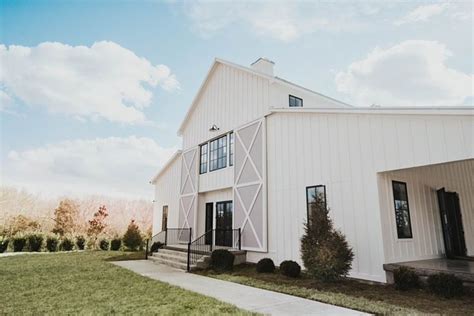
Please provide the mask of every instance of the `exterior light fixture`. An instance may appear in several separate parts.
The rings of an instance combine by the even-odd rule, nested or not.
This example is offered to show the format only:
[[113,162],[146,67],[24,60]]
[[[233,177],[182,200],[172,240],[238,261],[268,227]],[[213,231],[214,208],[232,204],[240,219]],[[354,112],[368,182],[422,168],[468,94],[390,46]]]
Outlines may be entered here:
[[220,130],[219,129],[214,123],[214,126],[213,124],[209,130],[210,131],[212,132]]

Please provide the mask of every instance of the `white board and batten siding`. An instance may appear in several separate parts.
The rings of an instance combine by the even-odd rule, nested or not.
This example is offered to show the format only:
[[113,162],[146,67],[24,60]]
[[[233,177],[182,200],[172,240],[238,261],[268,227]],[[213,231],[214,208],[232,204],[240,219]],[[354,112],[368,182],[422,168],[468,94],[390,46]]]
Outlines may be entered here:
[[[220,63],[217,63],[209,79],[198,98],[191,114],[182,131],[183,145],[184,150],[191,148],[240,126],[262,117],[268,112],[269,98],[269,80],[260,76]],[[219,131],[215,132],[208,131],[213,124],[219,126]]]
[[358,278],[385,282],[385,275],[382,266],[386,258],[384,252],[382,223],[378,193],[377,172],[472,158],[473,154],[472,132],[474,127],[472,116],[444,116],[362,114],[354,113],[292,113],[275,113],[267,117],[268,195],[268,237],[269,254],[278,264],[283,260],[292,259],[301,262],[300,239],[303,233],[303,224],[306,220],[306,187],[321,184],[326,185],[328,204],[335,226],[341,229],[346,236],[355,253],[351,275]]
[[162,216],[163,206],[168,206],[168,226],[173,228],[178,227],[178,217],[180,193],[179,191],[181,174],[181,156],[175,158],[165,170],[164,169],[154,184],[155,186],[155,197],[153,217],[153,236],[162,230]]

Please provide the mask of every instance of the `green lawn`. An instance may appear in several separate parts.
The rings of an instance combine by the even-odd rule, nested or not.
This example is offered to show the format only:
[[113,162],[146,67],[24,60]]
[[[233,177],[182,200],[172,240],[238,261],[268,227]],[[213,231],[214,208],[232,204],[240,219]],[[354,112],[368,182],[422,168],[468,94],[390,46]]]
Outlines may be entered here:
[[233,306],[199,294],[194,293],[160,282],[146,278],[105,261],[118,254],[113,252],[96,252],[46,254],[24,255],[0,258],[0,314],[13,314],[17,315],[32,314],[132,314],[231,314],[244,312]]
[[322,302],[376,314],[436,314],[459,315],[474,315],[474,292],[468,290],[463,297],[455,299],[446,299],[440,298],[422,289],[416,289],[403,292],[396,290],[393,286],[363,283],[353,280],[343,280],[332,283],[325,283],[316,281],[304,275],[299,278],[295,279],[284,276],[277,271],[273,273],[256,273],[255,265],[245,264],[236,267],[232,273],[216,273],[211,270],[196,272],[203,275],[220,279],[297,296]]

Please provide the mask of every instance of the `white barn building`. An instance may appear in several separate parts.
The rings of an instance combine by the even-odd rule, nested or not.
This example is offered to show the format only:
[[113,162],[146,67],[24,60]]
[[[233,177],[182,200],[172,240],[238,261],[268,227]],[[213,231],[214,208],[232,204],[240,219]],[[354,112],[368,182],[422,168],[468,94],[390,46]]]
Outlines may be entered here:
[[[246,260],[253,263],[264,257],[272,258],[277,266],[283,260],[295,260],[301,264],[300,239],[303,233],[309,205],[315,192],[325,195],[334,225],[344,233],[355,254],[350,277],[383,282],[387,281],[384,264],[448,257],[459,258],[474,255],[474,111],[472,107],[420,108],[354,107],[274,76],[272,62],[262,57],[248,68],[219,59],[215,60],[177,132],[182,138],[182,147],[152,180],[155,190],[153,233],[157,234],[168,229],[168,245],[172,229],[191,229],[189,237],[174,237],[176,243],[194,241],[210,230],[217,230],[204,242],[216,246],[237,247],[236,231],[240,229],[241,249],[246,251]],[[236,229],[231,233],[218,231],[222,229]]]

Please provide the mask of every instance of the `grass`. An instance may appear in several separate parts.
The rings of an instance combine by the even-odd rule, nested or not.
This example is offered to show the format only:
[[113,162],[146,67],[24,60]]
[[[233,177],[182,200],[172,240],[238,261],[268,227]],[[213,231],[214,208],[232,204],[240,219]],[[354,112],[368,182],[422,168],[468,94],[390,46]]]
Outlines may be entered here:
[[255,265],[247,264],[235,267],[233,272],[220,274],[211,270],[196,273],[219,279],[288,294],[326,303],[358,310],[375,314],[416,314],[425,313],[470,315],[474,313],[474,295],[471,290],[461,298],[448,300],[433,295],[422,289],[418,289],[402,292],[389,285],[363,283],[349,279],[331,283],[318,282],[305,275],[297,279],[289,278],[278,273],[262,274],[256,273]]
[[[120,314],[171,314],[175,315],[186,314],[241,314],[246,313],[233,306],[211,298],[141,276],[130,271],[114,265],[106,260],[117,256],[117,252],[97,252],[62,253],[39,255],[26,255],[0,258],[0,315],[9,314],[15,315],[66,314],[85,314],[89,315]],[[137,252],[127,255],[135,259],[141,254]],[[119,256],[123,261],[126,256]]]

